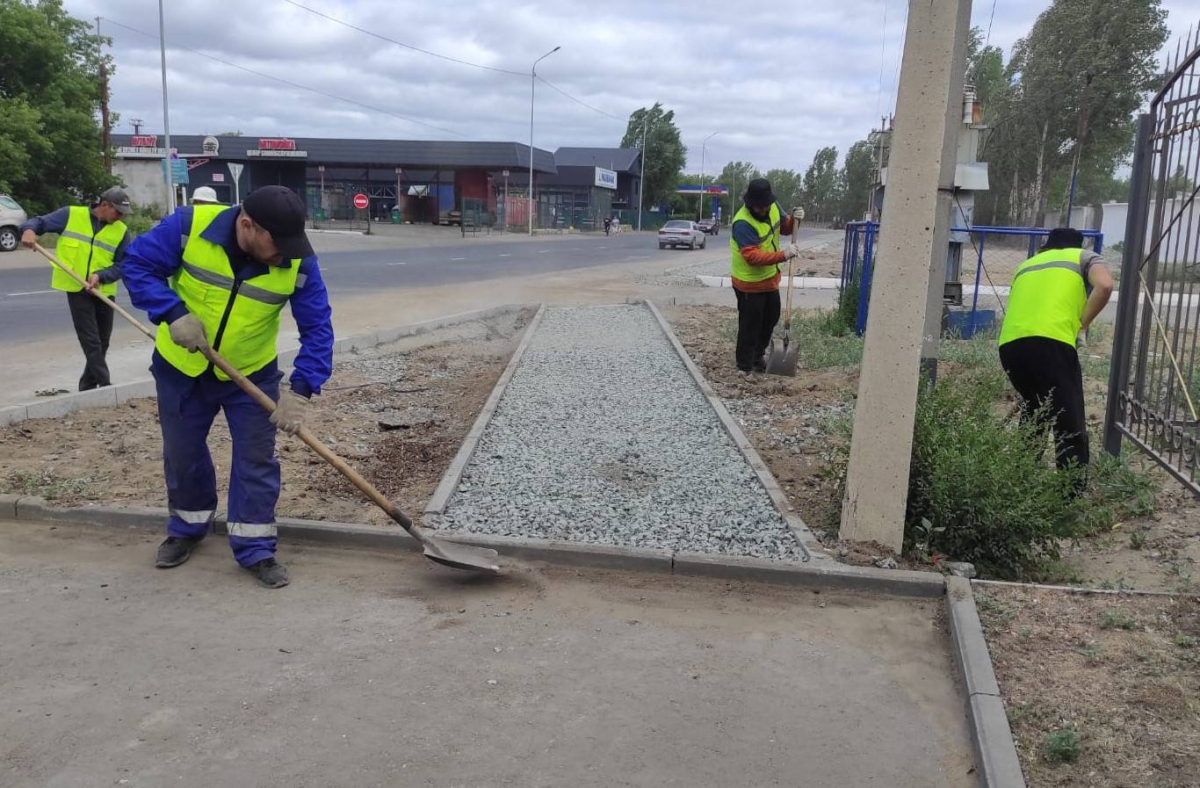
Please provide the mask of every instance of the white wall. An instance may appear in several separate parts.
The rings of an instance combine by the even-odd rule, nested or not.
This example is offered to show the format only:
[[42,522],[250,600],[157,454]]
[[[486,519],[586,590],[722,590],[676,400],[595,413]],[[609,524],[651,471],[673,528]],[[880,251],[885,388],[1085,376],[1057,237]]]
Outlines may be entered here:
[[123,182],[125,189],[133,203],[140,206],[158,205],[161,210],[166,201],[166,187],[163,180],[161,159],[151,159],[115,158],[113,164],[113,174]]

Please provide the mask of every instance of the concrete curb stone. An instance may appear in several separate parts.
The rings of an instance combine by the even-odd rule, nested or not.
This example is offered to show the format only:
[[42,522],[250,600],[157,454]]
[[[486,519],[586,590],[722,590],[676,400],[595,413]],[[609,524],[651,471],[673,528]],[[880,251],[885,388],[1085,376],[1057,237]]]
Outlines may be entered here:
[[953,655],[963,682],[970,730],[980,784],[986,788],[1026,788],[1026,785],[975,602],[970,581],[964,578],[948,577],[946,595]]
[[462,544],[495,549],[503,556],[524,560],[542,561],[559,565],[612,569],[671,572],[673,557],[671,550],[580,543],[478,534],[464,531],[440,531],[435,534],[440,538]]
[[114,407],[117,403],[116,387],[108,386],[63,397],[50,399],[40,402],[31,403],[26,406],[28,419],[51,418],[58,418],[80,409],[99,407]]
[[17,516],[17,504],[21,497],[17,495],[4,494],[0,496],[0,517],[11,518],[15,519]]
[[803,563],[791,563],[736,556],[676,552],[673,561],[673,570],[675,574],[835,589],[889,594],[900,596],[931,598],[945,594],[945,579],[939,574],[904,570],[880,570],[844,565],[831,561]]
[[546,311],[545,305],[541,304],[526,328],[518,345],[451,463],[425,507],[423,518],[443,514],[481,438],[492,418]]
[[21,422],[28,419],[28,410],[26,405],[19,405],[4,408],[0,408],[0,426]]

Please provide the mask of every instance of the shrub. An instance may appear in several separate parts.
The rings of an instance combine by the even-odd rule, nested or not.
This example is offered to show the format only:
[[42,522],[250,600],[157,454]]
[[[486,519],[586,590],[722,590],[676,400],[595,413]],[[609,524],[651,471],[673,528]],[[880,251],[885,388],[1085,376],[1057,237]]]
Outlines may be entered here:
[[944,376],[936,386],[923,385],[918,400],[904,544],[910,554],[916,547],[976,564],[982,574],[995,577],[1023,578],[1059,556],[1059,541],[1075,536],[1079,529],[1072,495],[1077,472],[1057,472],[1040,450],[1045,437],[1030,427],[1002,417],[994,410],[1004,388],[1002,374],[975,374],[969,377]]
[[1077,731],[1067,729],[1046,733],[1043,742],[1043,753],[1046,759],[1053,763],[1067,763],[1074,762],[1080,757],[1082,738]]

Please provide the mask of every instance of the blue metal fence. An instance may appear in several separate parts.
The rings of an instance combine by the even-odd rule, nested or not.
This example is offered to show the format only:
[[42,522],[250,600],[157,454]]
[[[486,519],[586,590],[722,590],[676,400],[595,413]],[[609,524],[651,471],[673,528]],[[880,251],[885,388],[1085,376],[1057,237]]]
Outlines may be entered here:
[[[975,268],[971,311],[968,325],[974,326],[978,306],[981,282],[985,266],[1006,261],[1014,267],[1022,261],[1036,254],[1042,240],[1049,234],[1050,230],[1046,228],[972,226],[968,228],[951,228],[951,239],[957,235],[963,239],[963,261],[968,260],[968,250],[974,258]],[[876,260],[879,226],[877,222],[862,221],[846,223],[841,274],[841,291],[844,295],[853,285],[857,285],[858,298],[856,331],[860,336],[865,332],[869,310],[870,292]],[[1090,240],[1092,249],[1098,253],[1103,251],[1103,234],[1097,230],[1081,230],[1086,241]]]

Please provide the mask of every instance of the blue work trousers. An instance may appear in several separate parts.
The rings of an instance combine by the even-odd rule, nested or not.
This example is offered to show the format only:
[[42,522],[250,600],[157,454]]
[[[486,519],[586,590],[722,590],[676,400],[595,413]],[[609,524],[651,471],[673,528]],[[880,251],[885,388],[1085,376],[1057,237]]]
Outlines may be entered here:
[[[218,505],[215,471],[206,440],[217,413],[223,409],[233,443],[227,513],[230,546],[238,563],[245,567],[274,556],[276,549],[275,507],[280,493],[280,466],[275,453],[276,427],[269,422],[269,414],[233,383],[216,380],[211,371],[192,379],[156,356],[151,369],[156,381],[170,517],[167,525],[168,536],[201,539],[208,533]],[[281,375],[273,366],[250,377],[269,396],[277,401]]]

